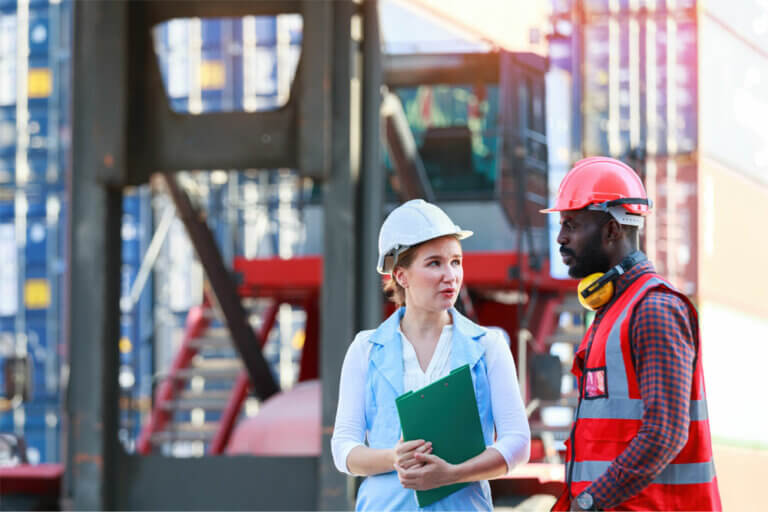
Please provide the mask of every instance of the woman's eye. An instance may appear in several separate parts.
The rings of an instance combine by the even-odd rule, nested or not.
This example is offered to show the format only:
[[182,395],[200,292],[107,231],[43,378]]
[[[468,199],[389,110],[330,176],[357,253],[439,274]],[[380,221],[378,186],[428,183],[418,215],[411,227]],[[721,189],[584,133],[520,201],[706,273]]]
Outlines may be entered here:
[[433,260],[428,263],[428,266],[439,266],[439,262],[437,260]]
[[452,260],[451,264],[454,266],[460,266],[461,264],[461,260],[457,260]]

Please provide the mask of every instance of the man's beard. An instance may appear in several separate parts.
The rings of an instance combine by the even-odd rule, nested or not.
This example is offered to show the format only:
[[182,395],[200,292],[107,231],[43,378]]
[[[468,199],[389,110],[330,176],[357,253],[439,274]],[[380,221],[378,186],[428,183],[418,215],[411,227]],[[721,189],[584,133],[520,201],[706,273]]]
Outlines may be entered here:
[[610,260],[607,254],[603,250],[601,246],[602,239],[600,230],[597,230],[593,237],[589,240],[581,254],[576,254],[566,248],[567,253],[572,257],[573,263],[569,268],[568,273],[570,277],[580,279],[597,272],[607,272],[610,267]]

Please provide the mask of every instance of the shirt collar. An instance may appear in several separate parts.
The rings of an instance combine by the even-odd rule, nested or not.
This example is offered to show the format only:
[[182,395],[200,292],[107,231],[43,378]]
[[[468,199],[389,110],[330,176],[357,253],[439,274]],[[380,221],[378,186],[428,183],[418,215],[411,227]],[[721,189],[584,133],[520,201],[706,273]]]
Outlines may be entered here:
[[[384,345],[390,340],[394,339],[400,330],[400,323],[405,312],[405,308],[401,307],[392,314],[389,318],[384,321],[374,333],[369,340],[373,344]],[[452,327],[465,337],[473,339],[477,339],[488,331],[484,328],[476,324],[459,313],[455,308],[451,308],[449,312],[452,318]]]
[[623,274],[621,275],[614,281],[615,291],[613,298],[611,302],[621,295],[637,278],[646,273],[655,273],[655,268],[650,260],[646,260],[636,264]]
[[[400,308],[381,324],[368,340],[374,345],[370,357],[372,362],[389,382],[398,394],[403,394],[403,356],[402,343],[400,339],[399,326],[406,308]],[[469,364],[472,368],[485,353],[484,344],[477,342],[488,330],[476,324],[459,313],[454,307],[449,310],[453,322],[450,367],[453,370],[464,364]]]

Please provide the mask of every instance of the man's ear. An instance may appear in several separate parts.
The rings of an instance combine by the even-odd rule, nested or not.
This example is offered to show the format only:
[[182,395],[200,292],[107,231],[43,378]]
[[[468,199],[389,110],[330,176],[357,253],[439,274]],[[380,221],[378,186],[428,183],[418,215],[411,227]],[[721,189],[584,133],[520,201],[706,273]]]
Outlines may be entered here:
[[606,242],[615,243],[621,240],[624,235],[623,229],[617,220],[612,217],[603,227],[603,237]]

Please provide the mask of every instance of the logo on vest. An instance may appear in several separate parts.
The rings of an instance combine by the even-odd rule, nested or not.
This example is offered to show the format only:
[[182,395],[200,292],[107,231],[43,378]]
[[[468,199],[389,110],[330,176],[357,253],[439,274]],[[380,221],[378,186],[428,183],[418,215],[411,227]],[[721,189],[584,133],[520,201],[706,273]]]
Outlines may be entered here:
[[601,398],[607,397],[606,380],[605,376],[606,370],[604,366],[603,368],[587,369],[585,377],[585,391],[584,396],[586,399]]

